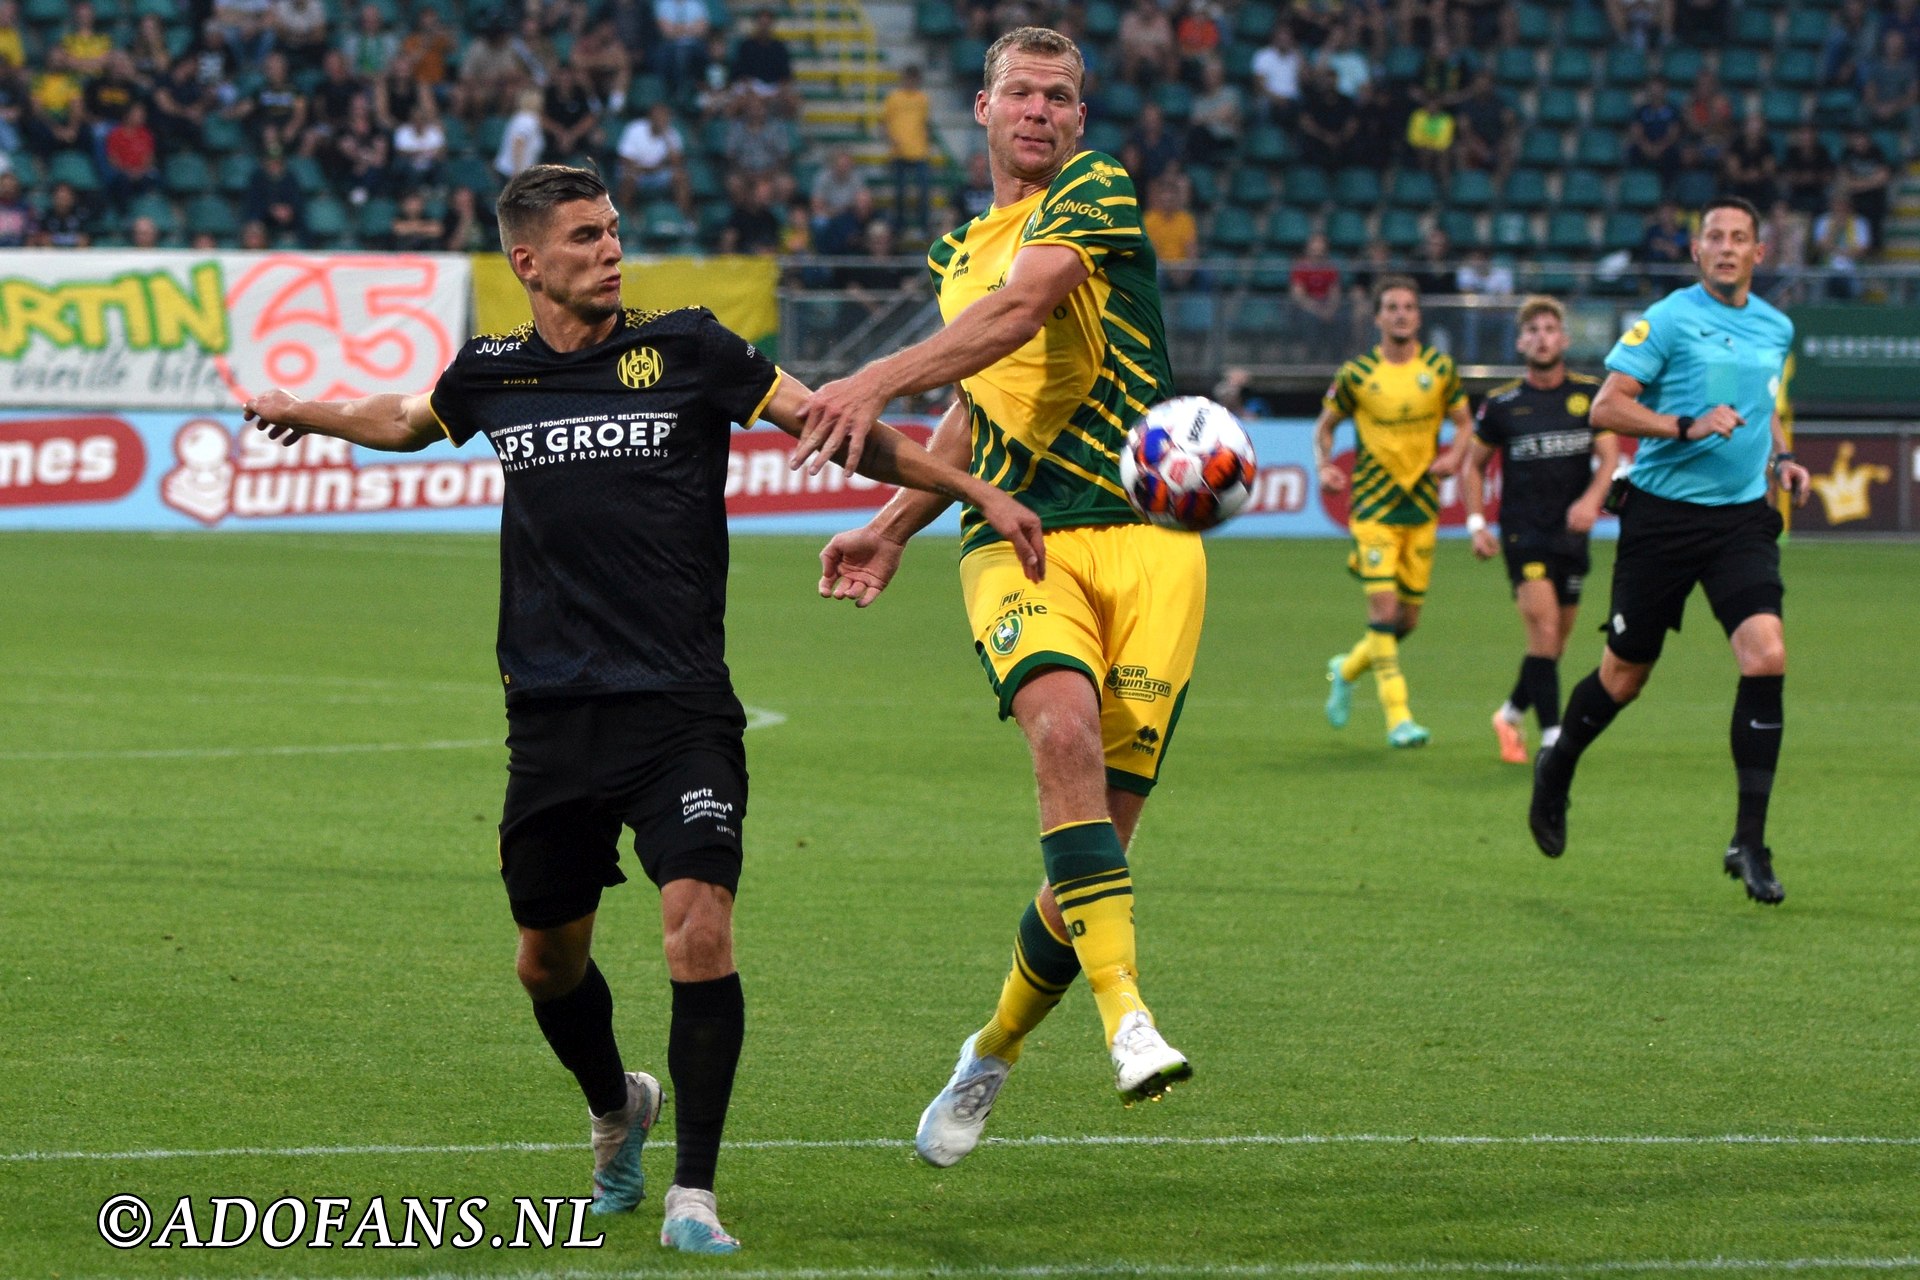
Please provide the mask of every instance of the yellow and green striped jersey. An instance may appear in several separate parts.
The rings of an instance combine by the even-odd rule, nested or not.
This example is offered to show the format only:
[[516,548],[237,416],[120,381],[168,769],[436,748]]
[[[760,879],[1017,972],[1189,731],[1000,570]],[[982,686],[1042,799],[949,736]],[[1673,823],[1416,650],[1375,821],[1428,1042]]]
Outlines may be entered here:
[[[1063,245],[1080,254],[1091,272],[1026,345],[961,383],[971,406],[971,472],[1020,498],[1051,528],[1140,522],[1120,487],[1117,459],[1127,431],[1148,407],[1172,393],[1154,250],[1142,230],[1139,205],[1131,177],[1110,155],[1086,150],[1075,155],[1047,189],[1005,208],[995,207],[934,243],[927,258],[943,316],[950,324],[967,306],[1003,286],[1019,250],[1029,245]],[[963,553],[999,537],[970,506],[962,516]]]
[[1420,524],[1438,519],[1438,484],[1427,470],[1437,455],[1440,428],[1449,411],[1466,399],[1452,358],[1424,344],[1411,359],[1397,363],[1386,360],[1377,344],[1373,349],[1342,364],[1325,396],[1325,404],[1354,421],[1358,442],[1351,484],[1351,518],[1393,524]]

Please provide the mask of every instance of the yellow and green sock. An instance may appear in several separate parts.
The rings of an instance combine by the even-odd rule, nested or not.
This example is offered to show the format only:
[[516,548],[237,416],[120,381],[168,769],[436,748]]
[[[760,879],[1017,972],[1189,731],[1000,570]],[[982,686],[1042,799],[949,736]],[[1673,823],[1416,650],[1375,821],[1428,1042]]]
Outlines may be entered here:
[[1016,935],[1011,968],[1004,983],[994,1015],[976,1037],[975,1053],[999,1057],[1010,1063],[1018,1061],[1024,1040],[1061,1001],[1081,967],[1067,936],[1055,932],[1040,908],[1038,895],[1024,910]]
[[1063,825],[1043,834],[1041,842],[1046,872],[1081,969],[1086,973],[1110,1043],[1127,1013],[1145,1010],[1138,987],[1132,885],[1124,851],[1110,819]]

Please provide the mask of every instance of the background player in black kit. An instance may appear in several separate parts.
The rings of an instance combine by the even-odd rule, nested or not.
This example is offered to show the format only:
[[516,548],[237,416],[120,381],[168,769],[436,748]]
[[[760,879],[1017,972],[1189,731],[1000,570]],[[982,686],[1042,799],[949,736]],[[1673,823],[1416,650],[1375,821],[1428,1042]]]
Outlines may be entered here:
[[[485,433],[505,469],[498,659],[507,702],[509,777],[500,832],[500,867],[519,934],[517,968],[544,1036],[586,1094],[592,1119],[595,1212],[630,1211],[645,1194],[640,1153],[663,1099],[656,1079],[625,1069],[614,1037],[611,994],[589,951],[601,889],[626,879],[617,866],[620,826],[633,827],[639,864],[658,886],[673,1005],[666,1057],[677,1100],[675,1180],[667,1195],[661,1243],[699,1254],[738,1250],[718,1220],[712,1180],[745,1022],[730,933],[747,799],[742,714],[723,655],[728,546],[724,494],[730,424],[765,419],[797,436],[808,391],[701,307],[654,313],[622,309],[618,217],[597,174],[549,164],[516,175],[498,199],[502,244],[531,301],[533,324],[468,342],[428,395],[378,395],[348,402],[301,401],[278,389],[248,401],[245,414],[283,444],[311,431],[394,452]],[[861,474],[973,503],[1016,548],[1031,579],[1045,572],[1039,518],[1002,491],[936,459],[887,428],[860,455]]]
[[[1463,500],[1475,555],[1484,560],[1503,552],[1526,635],[1526,651],[1514,689],[1492,718],[1503,761],[1524,765],[1529,760],[1523,727],[1525,710],[1533,708],[1545,747],[1560,735],[1558,663],[1575,620],[1589,561],[1588,538],[1620,455],[1615,436],[1592,430],[1587,417],[1600,380],[1567,370],[1563,359],[1568,344],[1562,304],[1548,296],[1527,297],[1518,310],[1516,348],[1528,364],[1525,377],[1494,388],[1481,406],[1462,479]],[[1499,540],[1488,530],[1483,508],[1487,465],[1497,450],[1503,458]]]

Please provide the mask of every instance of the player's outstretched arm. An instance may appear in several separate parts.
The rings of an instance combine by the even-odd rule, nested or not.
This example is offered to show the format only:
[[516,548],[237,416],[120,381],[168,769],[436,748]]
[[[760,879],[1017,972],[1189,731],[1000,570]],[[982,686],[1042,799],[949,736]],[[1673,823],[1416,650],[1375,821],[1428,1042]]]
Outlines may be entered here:
[[[867,525],[837,533],[821,551],[822,573],[818,591],[828,599],[852,599],[858,608],[868,606],[888,584],[898,568],[907,542],[951,504],[939,495],[901,487]],[[959,468],[965,468],[970,456],[969,406],[963,394],[953,401],[928,445],[929,453]]]
[[1338,492],[1347,488],[1347,477],[1331,461],[1335,431],[1345,416],[1337,409],[1329,405],[1323,408],[1315,424],[1313,438],[1313,453],[1317,476],[1322,488],[1329,492]]
[[1644,385],[1628,375],[1611,371],[1591,407],[1590,420],[1593,427],[1624,435],[1661,439],[1697,439],[1707,435],[1727,436],[1746,421],[1730,405],[1719,405],[1704,409],[1695,419],[1659,413],[1641,404],[1638,397],[1644,392]]
[[1460,473],[1462,497],[1474,555],[1481,560],[1489,559],[1498,554],[1498,543],[1486,525],[1484,497],[1486,471],[1494,450],[1476,436],[1471,436],[1465,467]]
[[245,419],[273,439],[289,447],[306,434],[324,435],[382,451],[414,452],[445,436],[430,409],[427,395],[380,394],[349,401],[302,400],[283,390],[277,389],[249,399],[242,408]]

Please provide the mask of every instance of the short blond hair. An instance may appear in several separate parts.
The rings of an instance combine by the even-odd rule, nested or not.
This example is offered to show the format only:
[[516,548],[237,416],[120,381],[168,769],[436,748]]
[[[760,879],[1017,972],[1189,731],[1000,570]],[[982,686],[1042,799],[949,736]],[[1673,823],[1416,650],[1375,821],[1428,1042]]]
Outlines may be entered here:
[[1007,59],[1016,53],[1030,53],[1063,60],[1071,66],[1077,92],[1084,84],[1084,59],[1076,43],[1064,34],[1049,28],[1028,26],[1014,29],[999,37],[989,48],[984,59],[983,89],[991,93]]
[[1545,295],[1531,295],[1523,300],[1516,313],[1516,326],[1523,327],[1531,320],[1542,314],[1550,314],[1565,328],[1565,307],[1558,299]]

